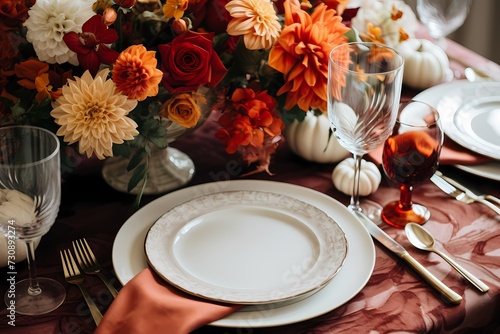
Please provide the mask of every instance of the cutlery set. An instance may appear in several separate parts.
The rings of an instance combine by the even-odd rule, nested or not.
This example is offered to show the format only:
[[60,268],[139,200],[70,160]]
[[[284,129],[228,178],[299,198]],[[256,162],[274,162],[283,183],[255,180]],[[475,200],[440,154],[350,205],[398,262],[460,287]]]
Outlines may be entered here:
[[[407,250],[388,235],[367,216],[363,212],[356,210],[350,210],[367,229],[372,237],[403,260],[411,267],[434,288],[446,298],[449,303],[458,304],[462,301],[462,297],[448,287],[438,279],[409,254]],[[412,223],[408,223],[405,227],[405,231],[408,239],[415,247],[422,250],[434,252],[440,256],[481,292],[484,293],[488,291],[489,287],[447,255],[444,253],[434,248],[434,240],[430,233],[418,224]],[[490,195],[478,195],[456,181],[448,177],[438,171],[431,177],[431,181],[443,191],[461,202],[468,204],[475,202],[482,203],[500,215],[500,199]]]
[[68,283],[77,285],[79,288],[90,310],[92,316],[97,326],[99,324],[103,316],[99,309],[92,299],[87,289],[83,286],[84,276],[79,268],[86,274],[90,274],[97,275],[104,283],[114,298],[118,293],[110,281],[102,272],[102,268],[97,261],[93,252],[85,239],[84,238],[72,242],[74,254],[75,254],[77,261],[75,261],[70,249],[60,251],[62,265],[65,278]]

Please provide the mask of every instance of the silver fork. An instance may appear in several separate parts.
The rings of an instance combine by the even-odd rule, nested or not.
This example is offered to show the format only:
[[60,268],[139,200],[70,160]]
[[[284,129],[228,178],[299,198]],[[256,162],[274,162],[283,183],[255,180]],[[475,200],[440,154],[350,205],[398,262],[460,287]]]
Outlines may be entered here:
[[118,293],[110,281],[102,272],[102,268],[97,261],[97,260],[86,240],[84,238],[72,242],[75,253],[79,264],[83,271],[87,274],[93,274],[98,275],[105,284],[108,289],[111,293],[114,298]]
[[61,260],[64,274],[65,278],[68,283],[77,285],[79,288],[89,308],[96,325],[98,326],[103,316],[100,311],[90,296],[86,288],[82,284],[84,280],[83,276],[80,272],[76,263],[69,249],[68,250],[60,251]]
[[437,174],[435,174],[431,177],[431,181],[436,185],[443,191],[458,200],[464,203],[469,204],[473,202],[477,202],[481,203],[485,205],[491,209],[500,216],[500,208],[496,206],[482,197],[478,196],[473,197],[468,194],[464,191],[458,189],[447,181]]

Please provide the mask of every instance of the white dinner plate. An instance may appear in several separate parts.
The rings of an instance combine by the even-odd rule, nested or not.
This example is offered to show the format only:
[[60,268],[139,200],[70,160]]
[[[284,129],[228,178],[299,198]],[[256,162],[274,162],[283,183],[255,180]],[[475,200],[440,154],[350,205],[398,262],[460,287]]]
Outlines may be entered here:
[[262,304],[292,299],[320,288],[330,281],[341,268],[347,255],[348,247],[344,232],[332,218],[312,205],[285,195],[269,192],[241,190],[237,191],[224,191],[195,198],[171,209],[156,221],[149,231],[145,243],[145,251],[150,265],[157,274],[171,284],[186,292],[205,299],[236,304]]
[[350,213],[346,207],[334,199],[319,192],[300,186],[279,182],[251,180],[237,180],[209,183],[185,188],[163,196],[148,204],[139,210],[126,221],[117,234],[113,246],[112,256],[114,269],[118,278],[123,285],[148,266],[147,260],[144,250],[144,242],[149,229],[159,217],[169,210],[187,201],[198,197],[223,191],[251,190],[272,192],[289,196],[312,205],[321,210],[334,219],[344,232],[349,246],[349,250],[342,268],[323,288],[306,298],[298,298],[283,302],[247,306],[211,324],[215,326],[226,327],[267,327],[278,326],[303,321],[326,313],[342,305],[354,297],[366,284],[371,276],[375,263],[375,248],[371,237],[362,224]]
[[[491,111],[491,99],[495,99],[494,94],[500,94],[500,83],[488,82],[480,82],[472,83],[466,80],[460,80],[434,86],[416,95],[413,99],[425,102],[437,108],[440,114],[445,133],[453,140],[462,146],[478,153],[498,159],[500,150],[491,148],[500,146],[500,142],[495,142],[494,138],[498,135],[500,123],[492,123],[488,121],[486,116],[493,117],[496,113]],[[456,164],[456,167],[469,173],[494,180],[500,180],[500,161],[494,161],[486,163],[469,165]],[[471,107],[478,104],[483,111],[478,114],[472,111]],[[476,123],[473,127],[465,122],[464,117],[469,119],[474,118]],[[500,102],[492,104],[500,108]],[[489,137],[484,136],[489,132]],[[484,145],[480,143],[489,142]]]

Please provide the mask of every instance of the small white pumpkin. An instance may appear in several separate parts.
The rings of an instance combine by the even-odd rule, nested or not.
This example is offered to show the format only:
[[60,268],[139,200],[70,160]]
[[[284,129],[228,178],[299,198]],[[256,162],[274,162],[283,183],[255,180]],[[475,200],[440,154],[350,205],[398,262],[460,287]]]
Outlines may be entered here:
[[332,135],[329,137],[330,124],[327,115],[323,113],[319,115],[315,115],[313,111],[308,111],[303,121],[300,122],[296,120],[292,123],[286,126],[285,131],[285,137],[290,148],[296,154],[309,161],[321,163],[332,163],[340,161],[351,154],[337,142],[336,137]]
[[398,50],[403,56],[405,60],[403,78],[403,83],[408,86],[415,89],[425,89],[443,82],[446,77],[449,70],[449,60],[444,50],[429,40],[412,38],[400,44]]
[[[35,219],[34,202],[32,198],[16,190],[0,189],[0,220],[6,222],[12,219],[15,220],[22,225],[30,223]],[[4,267],[11,261],[17,263],[27,258],[25,241],[17,240],[14,242],[3,235],[0,235],[0,267]],[[41,237],[37,237],[34,243],[36,249],[40,241]],[[9,230],[14,238],[15,236],[15,229]]]
[[[347,195],[352,195],[353,191],[354,175],[354,166],[355,162],[353,158],[347,158],[339,163],[334,169],[332,173],[332,180],[335,188]],[[375,192],[378,188],[381,182],[381,173],[374,163],[362,159],[360,172],[359,195],[362,196],[367,196]]]

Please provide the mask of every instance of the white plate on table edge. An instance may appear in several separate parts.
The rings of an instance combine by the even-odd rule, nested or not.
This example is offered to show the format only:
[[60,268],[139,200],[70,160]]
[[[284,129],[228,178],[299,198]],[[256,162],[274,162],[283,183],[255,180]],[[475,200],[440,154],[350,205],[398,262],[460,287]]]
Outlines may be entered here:
[[145,242],[145,251],[148,262],[155,272],[170,284],[192,295],[215,301],[236,304],[261,304],[289,300],[317,290],[329,282],[341,269],[348,251],[348,245],[343,230],[332,218],[312,205],[282,194],[250,190],[224,191],[198,197],[173,208],[160,217],[149,230]]
[[[482,84],[482,85],[487,84],[487,82],[481,83],[473,83],[466,80],[459,80],[441,84],[427,89],[416,95],[413,99],[428,103],[433,107],[437,107],[443,97],[447,96],[447,94],[454,90],[459,90],[468,86],[473,87]],[[466,165],[456,164],[455,167],[471,174],[490,179],[500,181],[500,161],[492,161],[487,163]],[[456,105],[457,110],[460,105]],[[452,127],[455,127],[454,123]]]
[[249,190],[267,191],[287,195],[315,206],[333,218],[343,230],[350,246],[343,266],[339,273],[326,285],[321,289],[307,298],[300,299],[296,302],[283,304],[277,303],[254,305],[246,307],[210,324],[214,326],[239,328],[250,327],[268,327],[279,326],[303,321],[326,313],[335,309],[352,299],[365,286],[372,274],[375,263],[375,247],[370,235],[362,224],[341,203],[330,197],[317,191],[304,187],[280,182],[251,180],[237,180],[231,181],[215,182],[188,187],[163,196],[148,204],[139,210],[126,221],[117,234],[113,245],[112,258],[115,272],[120,282],[124,285],[136,275],[148,266],[146,256],[144,252],[144,241],[149,229],[157,219],[170,209],[198,196],[224,191]]

